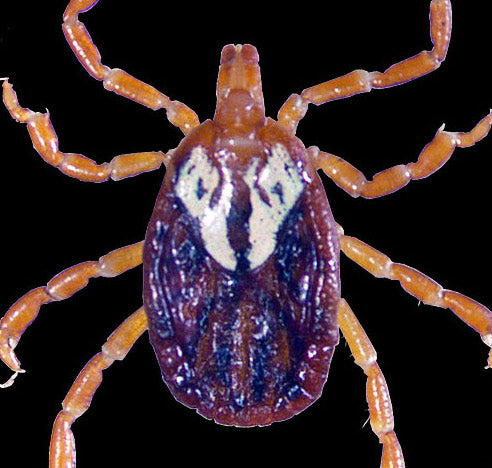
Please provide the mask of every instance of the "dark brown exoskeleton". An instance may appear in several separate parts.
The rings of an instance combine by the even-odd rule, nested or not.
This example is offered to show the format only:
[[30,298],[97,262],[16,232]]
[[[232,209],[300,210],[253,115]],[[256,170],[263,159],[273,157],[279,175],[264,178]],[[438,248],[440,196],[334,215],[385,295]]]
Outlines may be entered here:
[[151,339],[165,380],[176,399],[219,423],[240,426],[265,425],[288,418],[301,411],[319,397],[326,379],[333,350],[338,341],[337,311],[340,295],[338,234],[321,181],[306,156],[303,144],[273,120],[265,117],[257,51],[252,45],[230,46],[223,48],[218,83],[218,103],[214,119],[206,121],[185,138],[174,152],[149,225],[144,246],[144,297]]

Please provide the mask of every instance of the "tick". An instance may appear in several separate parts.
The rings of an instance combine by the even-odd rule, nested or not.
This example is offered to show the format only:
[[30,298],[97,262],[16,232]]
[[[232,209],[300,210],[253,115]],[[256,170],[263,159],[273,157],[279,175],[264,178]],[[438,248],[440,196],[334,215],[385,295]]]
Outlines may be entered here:
[[61,153],[48,114],[35,113],[20,106],[11,84],[4,80],[4,104],[16,120],[27,124],[36,150],[47,161],[65,174],[84,181],[118,180],[166,165],[166,174],[144,242],[118,249],[95,262],[85,262],[58,274],[44,287],[33,289],[17,302],[2,319],[0,331],[0,357],[15,373],[6,385],[22,370],[13,350],[43,304],[67,298],[85,286],[89,278],[116,276],[144,262],[144,306],[131,316],[114,332],[99,354],[88,363],[73,385],[54,424],[50,454],[50,467],[75,466],[74,443],[70,426],[88,407],[105,368],[124,357],[136,340],[147,328],[165,381],[176,399],[221,424],[241,426],[268,425],[301,412],[320,396],[340,329],[368,379],[368,401],[371,426],[383,444],[382,467],[405,465],[393,427],[393,418],[387,385],[376,361],[374,349],[347,303],[340,297],[339,250],[376,276],[398,280],[407,291],[426,304],[449,308],[479,333],[486,344],[492,346],[492,316],[486,308],[458,293],[444,289],[415,270],[396,262],[354,237],[347,236],[333,218],[316,170],[320,169],[350,195],[374,198],[396,191],[414,179],[429,176],[449,158],[456,147],[470,146],[486,135],[492,122],[489,114],[468,133],[453,133],[440,129],[415,162],[385,170],[370,181],[343,159],[314,147],[306,148],[294,134],[310,103],[319,104],[384,87],[400,84],[435,70],[445,58],[451,30],[451,8],[448,0],[434,0],[431,5],[431,34],[434,48],[390,68],[385,73],[356,71],[291,96],[279,111],[277,122],[265,117],[256,49],[248,44],[223,48],[217,88],[217,106],[214,119],[200,124],[193,110],[123,72],[102,65],[98,53],[77,15],[95,5],[94,1],[71,1],[64,16],[64,31],[69,42],[85,69],[108,89],[155,110],[166,109],[169,120],[186,135],[176,150],[122,155],[101,166],[81,155]]

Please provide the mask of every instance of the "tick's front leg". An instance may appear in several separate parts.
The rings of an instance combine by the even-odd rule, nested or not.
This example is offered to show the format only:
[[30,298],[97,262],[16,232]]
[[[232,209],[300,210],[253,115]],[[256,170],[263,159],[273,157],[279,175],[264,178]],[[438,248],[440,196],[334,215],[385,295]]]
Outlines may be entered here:
[[199,123],[197,115],[186,105],[178,101],[173,101],[168,97],[151,86],[137,79],[120,69],[116,68],[112,69],[102,64],[100,54],[83,23],[78,20],[78,15],[92,8],[99,0],[72,0],[67,7],[64,14],[63,30],[70,46],[80,62],[90,75],[102,82],[105,88],[154,110],[166,109],[168,120],[174,125],[180,128],[185,135],[191,132]]
[[301,95],[293,94],[285,103],[280,110],[278,116],[279,123],[294,134],[298,123],[303,117],[309,103],[318,105],[334,100],[346,98],[357,94],[369,92],[373,89],[385,88],[401,84],[420,77],[437,69],[446,56],[451,36],[451,5],[450,0],[433,0],[430,9],[430,30],[433,47],[431,51],[423,51],[416,55],[393,65],[384,72],[369,72],[365,70],[356,70],[343,76],[325,82],[302,91]]

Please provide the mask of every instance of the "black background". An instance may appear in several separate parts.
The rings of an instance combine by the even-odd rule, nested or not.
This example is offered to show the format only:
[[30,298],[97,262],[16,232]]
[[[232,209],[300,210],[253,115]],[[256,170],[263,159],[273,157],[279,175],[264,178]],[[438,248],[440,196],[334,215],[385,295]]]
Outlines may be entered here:
[[[216,77],[221,47],[229,43],[253,43],[259,50],[267,114],[274,117],[289,94],[358,68],[380,70],[429,46],[428,0],[408,2],[383,1],[328,2],[328,10],[322,13],[318,2],[305,1],[298,5],[248,3],[189,5],[142,0],[126,7],[113,0],[104,0],[82,17],[108,66],[120,67],[194,109],[203,121],[214,114]],[[182,464],[209,463],[219,467],[238,462],[255,466],[301,463],[348,467],[378,467],[381,447],[366,421],[365,377],[353,361],[342,338],[322,398],[296,418],[269,427],[244,430],[217,426],[176,402],[163,383],[147,337],[140,339],[124,362],[112,365],[88,412],[74,424],[79,466],[168,466],[172,455]],[[396,426],[408,467],[491,467],[490,438],[492,371],[483,370],[488,352],[478,335],[446,311],[419,304],[394,282],[376,279],[344,258],[342,264],[343,293],[360,319],[375,346],[392,395]],[[44,283],[64,268],[142,239],[163,175],[163,170],[116,183],[88,184],[71,179],[44,163],[32,148],[24,125],[16,123],[0,108],[2,283],[0,305],[2,311],[28,290]],[[304,142],[344,157],[370,176],[389,166],[414,161],[444,121],[449,131],[468,130],[489,111],[492,101],[489,74],[490,15],[486,0],[453,1],[453,35],[447,60],[437,72],[406,85],[311,108],[297,131]],[[328,181],[327,192],[335,217],[348,234],[357,236],[401,262],[412,265],[446,286],[490,305],[490,181],[492,137],[471,148],[459,150],[446,166],[427,180],[414,182],[400,192],[377,200],[353,199]],[[2,7],[0,38],[0,76],[9,76],[22,105],[41,112],[48,107],[63,151],[83,153],[101,163],[121,153],[175,148],[181,139],[180,132],[166,121],[164,112],[153,112],[108,92],[82,69],[64,40],[60,27],[65,0]],[[141,304],[141,268],[114,279],[97,279],[71,300],[46,306],[16,348],[27,374],[20,376],[13,387],[0,391],[1,466],[46,467],[51,425],[74,378],[115,327]],[[0,381],[10,375],[2,368]]]

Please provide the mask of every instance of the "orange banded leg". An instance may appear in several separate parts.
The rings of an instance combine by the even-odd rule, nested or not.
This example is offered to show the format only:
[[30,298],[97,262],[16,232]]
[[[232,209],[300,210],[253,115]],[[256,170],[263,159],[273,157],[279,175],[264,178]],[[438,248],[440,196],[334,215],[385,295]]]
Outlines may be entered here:
[[102,64],[100,54],[83,23],[78,20],[78,15],[92,8],[99,0],[71,0],[64,13],[63,31],[70,46],[82,65],[91,76],[102,82],[105,88],[154,110],[166,108],[168,120],[174,125],[180,128],[185,135],[199,125],[198,117],[189,107],[178,101],[173,101],[153,87],[137,79],[120,69],[116,68],[112,69]]
[[469,132],[447,132],[441,127],[431,142],[423,149],[418,158],[417,162],[404,165],[398,165],[385,170],[375,175],[371,181],[367,180],[363,173],[344,160],[332,154],[319,151],[316,147],[309,148],[309,152],[314,161],[315,166],[319,168],[341,188],[354,197],[375,198],[394,192],[407,185],[410,181],[425,178],[437,171],[448,161],[457,147],[461,148],[470,147],[483,138],[488,134],[492,124],[492,112],[485,117]]
[[388,388],[382,372],[377,363],[377,355],[374,348],[358,320],[345,300],[341,299],[339,307],[338,318],[340,328],[348,344],[356,362],[363,370],[367,377],[367,386],[366,393],[370,416],[370,423],[373,431],[378,437],[383,446],[383,450],[381,462],[381,468],[404,468],[405,464],[401,448],[395,433],[393,412]]
[[385,88],[401,84],[420,77],[437,69],[446,56],[451,34],[451,5],[450,0],[432,0],[430,8],[430,30],[433,47],[431,51],[423,51],[416,55],[393,65],[384,72],[368,72],[364,70],[356,70],[346,75],[303,90],[300,96],[295,94],[291,95],[279,111],[278,118],[280,123],[294,133],[298,123],[305,114],[308,102],[318,105],[334,100],[340,99],[367,92],[374,88]]
[[[397,280],[407,292],[426,304],[444,308],[448,308],[464,322],[480,334],[485,344],[492,348],[492,313],[486,307],[466,296],[451,290],[443,289],[439,284],[420,272],[406,265],[392,262],[389,257],[355,238],[341,235],[341,249],[346,255],[376,277]],[[492,349],[489,354],[487,369],[492,367]]]
[[60,273],[50,280],[46,286],[35,288],[26,294],[15,303],[11,307],[0,321],[0,358],[15,374],[2,387],[11,385],[17,373],[24,372],[20,367],[20,363],[14,352],[15,347],[24,332],[37,316],[42,305],[50,302],[63,300],[68,298],[78,291],[87,286],[89,279],[97,277],[114,277],[141,264],[142,258],[143,241],[113,251],[103,256],[97,261],[87,261],[71,267]]
[[123,360],[135,342],[147,328],[147,319],[143,306],[125,320],[112,334],[102,348],[102,352],[98,353],[88,362],[75,381],[62,404],[62,408],[55,421],[52,433],[50,448],[49,468],[75,468],[76,464],[75,447],[75,442],[71,427],[74,421],[82,415],[89,407],[96,390],[102,382],[102,371],[106,369],[116,360]]
[[19,105],[16,94],[6,78],[3,83],[3,101],[13,118],[20,123],[26,123],[34,147],[44,161],[60,170],[64,174],[82,181],[91,182],[103,182],[110,179],[119,180],[157,169],[166,161],[167,156],[161,152],[148,152],[118,155],[108,163],[98,164],[84,155],[71,153],[64,153],[59,151],[58,138],[52,126],[48,111],[44,114],[32,111]]

